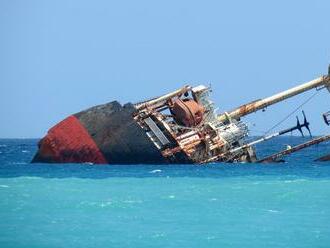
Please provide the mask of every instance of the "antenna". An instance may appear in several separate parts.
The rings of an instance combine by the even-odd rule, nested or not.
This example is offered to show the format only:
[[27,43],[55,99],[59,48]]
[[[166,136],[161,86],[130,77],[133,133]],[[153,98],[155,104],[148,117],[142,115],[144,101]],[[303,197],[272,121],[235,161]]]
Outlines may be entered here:
[[298,116],[296,116],[297,122],[297,124],[295,128],[297,130],[301,133],[302,137],[304,137],[304,134],[302,130],[302,125],[300,124]]
[[297,123],[296,126],[283,130],[279,132],[279,135],[282,135],[286,133],[291,132],[295,130],[297,130],[301,133],[302,137],[305,137],[302,128],[305,127],[308,131],[311,138],[312,136],[311,131],[309,127],[310,125],[310,123],[308,122],[304,111],[302,111],[304,119],[303,124],[300,123],[298,116],[296,116]]
[[304,125],[307,130],[308,130],[310,137],[312,137],[311,131],[309,127],[310,124],[307,120],[304,110],[302,110],[302,111],[304,118],[304,122],[303,127]]

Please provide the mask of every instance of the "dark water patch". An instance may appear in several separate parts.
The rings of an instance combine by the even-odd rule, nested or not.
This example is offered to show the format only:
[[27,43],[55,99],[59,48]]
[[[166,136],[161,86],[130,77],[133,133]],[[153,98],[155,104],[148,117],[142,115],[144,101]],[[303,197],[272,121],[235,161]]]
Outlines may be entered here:
[[[4,178],[19,177],[67,178],[73,177],[78,178],[83,178],[100,179],[114,177],[135,177],[140,178],[157,177],[187,177],[210,178],[247,177],[248,176],[265,176],[278,177],[282,179],[307,177],[308,178],[330,178],[330,163],[326,162],[313,162],[314,159],[330,151],[330,143],[324,143],[304,150],[291,156],[286,158],[287,162],[276,164],[234,164],[216,163],[205,165],[114,165],[67,164],[29,164],[37,149],[37,139],[0,139],[0,177]],[[305,142],[307,138],[293,137],[281,137],[281,138],[267,142],[257,147],[259,158],[268,155],[281,149],[287,144],[294,145],[300,143]]]

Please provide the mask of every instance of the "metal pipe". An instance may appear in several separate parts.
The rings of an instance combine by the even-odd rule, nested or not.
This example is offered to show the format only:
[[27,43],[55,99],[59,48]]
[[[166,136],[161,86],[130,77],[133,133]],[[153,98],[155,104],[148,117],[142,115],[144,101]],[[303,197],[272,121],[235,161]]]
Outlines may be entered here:
[[272,134],[268,136],[263,137],[257,140],[251,142],[242,146],[232,149],[228,152],[227,152],[228,154],[237,152],[239,151],[247,148],[257,144],[271,139],[281,135],[280,132],[279,132]]
[[323,86],[330,87],[330,77],[329,75],[323,76],[285,91],[266,98],[262,99],[243,105],[237,108],[230,112],[224,114],[220,114],[218,117],[219,121],[223,122],[229,118],[234,119],[238,119],[241,117],[257,111],[265,108],[269,106],[285,100],[289,98],[297,95],[312,89],[317,88]]
[[305,143],[301,144],[300,144],[289,149],[284,150],[280,152],[274,154],[264,158],[257,161],[257,163],[266,163],[277,162],[275,161],[282,157],[298,151],[311,146],[314,145],[330,140],[330,135],[324,135],[326,136],[319,137],[311,140]]
[[306,118],[305,116],[305,120],[303,124],[302,123],[301,125],[297,116],[297,125],[293,127],[289,128],[283,130],[267,136],[265,136],[261,138],[244,145],[230,150],[229,153],[234,153],[241,150],[245,149],[249,147],[257,144],[274,138],[278,136],[283,135],[287,133],[292,132],[296,130],[300,131],[303,136],[302,127],[305,127],[308,131],[309,129],[309,121],[308,123]]
[[184,94],[185,93],[190,90],[191,90],[192,87],[190,86],[185,86],[177,90],[162,96],[151,100],[140,103],[135,104],[135,106],[138,110],[150,106],[157,104],[163,101],[165,101],[173,97]]

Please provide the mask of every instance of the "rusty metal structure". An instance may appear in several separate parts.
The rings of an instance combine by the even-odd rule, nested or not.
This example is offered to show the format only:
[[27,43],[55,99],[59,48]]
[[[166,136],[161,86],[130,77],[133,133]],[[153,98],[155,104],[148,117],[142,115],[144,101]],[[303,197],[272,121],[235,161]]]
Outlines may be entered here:
[[[261,159],[256,162],[261,163],[271,163],[276,162],[281,160],[283,156],[286,156],[295,152],[299,151],[308,147],[322,143],[330,140],[330,135],[324,135],[326,136],[319,137],[306,142],[287,149],[271,155]],[[324,160],[320,159],[317,161],[326,161]]]
[[[185,163],[202,164],[212,162],[252,162],[275,161],[283,155],[289,154],[289,151],[259,160],[257,158],[254,145],[283,134],[309,126],[305,118],[304,124],[297,123],[295,127],[287,129],[251,142],[245,141],[248,134],[248,125],[241,119],[245,116],[312,89],[330,88],[330,75],[325,75],[311,81],[263,99],[257,100],[221,114],[217,114],[214,104],[210,98],[211,88],[203,85],[195,87],[185,86],[175,91],[156,98],[133,104],[129,103],[123,106],[116,102],[94,107],[76,114],[66,119],[51,129],[45,137],[39,142],[39,150],[32,162],[82,162],[119,164],[142,163]],[[330,136],[326,136],[321,139],[300,146],[291,150],[293,152],[307,146],[328,140]]]
[[[327,126],[329,126],[330,124],[330,111],[329,111],[325,113],[324,112],[322,116],[323,116],[324,121]],[[330,161],[330,154],[325,154],[327,155],[324,155],[321,157],[314,160],[318,162]],[[329,74],[330,72],[330,66],[329,68]]]

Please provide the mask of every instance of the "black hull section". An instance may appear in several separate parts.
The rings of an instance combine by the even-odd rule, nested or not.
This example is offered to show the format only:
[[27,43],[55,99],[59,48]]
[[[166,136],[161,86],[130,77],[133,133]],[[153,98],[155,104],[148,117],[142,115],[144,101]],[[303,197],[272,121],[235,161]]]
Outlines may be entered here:
[[78,113],[75,115],[91,136],[109,164],[114,164],[157,163],[155,164],[166,163],[160,152],[151,141],[143,130],[135,121],[132,116],[135,111],[135,109],[133,105],[129,103],[123,106],[122,106],[116,101],[104,105],[93,107],[85,111]]
[[115,101],[106,104],[93,107],[69,117],[49,130],[48,134],[40,141],[38,151],[32,162],[72,163],[89,162],[97,164],[162,164],[167,162],[154,144],[149,138],[146,133],[136,122],[133,117],[133,114],[136,110],[134,106],[129,103],[123,106]]

